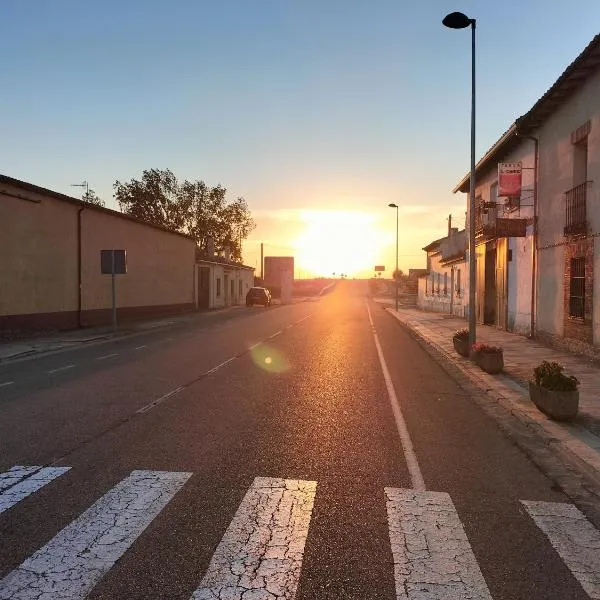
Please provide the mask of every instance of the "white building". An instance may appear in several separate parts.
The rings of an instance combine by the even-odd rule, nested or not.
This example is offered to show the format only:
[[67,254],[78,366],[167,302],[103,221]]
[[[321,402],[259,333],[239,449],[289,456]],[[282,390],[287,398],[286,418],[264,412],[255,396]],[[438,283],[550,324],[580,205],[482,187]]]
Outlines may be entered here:
[[[555,342],[564,339],[600,345],[600,285],[593,283],[600,272],[600,248],[594,241],[600,234],[600,35],[595,38],[526,114],[519,118],[478,163],[476,169],[476,201],[477,321],[513,331],[535,335]],[[523,183],[521,195],[510,199],[497,197],[498,163],[522,162]],[[453,190],[469,193],[469,177],[468,173]]]
[[465,286],[467,282],[467,269],[465,259],[465,250],[466,242],[465,231],[460,231],[456,228],[450,228],[448,236],[432,242],[422,249],[427,253],[427,272],[419,276],[418,283],[417,306],[424,310],[453,314],[461,317],[465,317],[465,299],[468,306],[468,290]]

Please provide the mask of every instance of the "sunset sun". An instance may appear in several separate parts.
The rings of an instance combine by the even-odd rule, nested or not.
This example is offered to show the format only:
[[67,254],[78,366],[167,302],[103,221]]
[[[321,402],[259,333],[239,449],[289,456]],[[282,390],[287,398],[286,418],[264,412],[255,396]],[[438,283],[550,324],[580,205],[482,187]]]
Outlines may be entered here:
[[317,276],[330,276],[334,273],[350,276],[362,275],[371,272],[384,243],[383,235],[377,228],[376,217],[372,214],[355,211],[325,210],[303,211],[301,218],[304,228],[294,242],[297,260],[297,267]]

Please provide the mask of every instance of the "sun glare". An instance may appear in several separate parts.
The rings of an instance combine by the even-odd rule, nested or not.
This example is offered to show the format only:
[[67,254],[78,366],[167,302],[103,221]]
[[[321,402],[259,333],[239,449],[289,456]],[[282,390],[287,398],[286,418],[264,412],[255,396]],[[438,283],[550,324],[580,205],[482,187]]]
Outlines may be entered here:
[[301,216],[304,226],[304,230],[295,241],[297,267],[308,272],[312,276],[327,276],[344,274],[351,277],[370,274],[383,246],[386,242],[384,233],[377,228],[377,217],[369,213],[354,211],[304,211]]

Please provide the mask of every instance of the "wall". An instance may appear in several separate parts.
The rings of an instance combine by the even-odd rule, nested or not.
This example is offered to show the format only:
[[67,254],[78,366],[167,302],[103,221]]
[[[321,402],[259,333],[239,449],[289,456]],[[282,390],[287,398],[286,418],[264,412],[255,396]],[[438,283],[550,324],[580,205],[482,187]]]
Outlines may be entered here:
[[[209,266],[210,272],[209,309],[216,309],[234,305],[243,305],[248,291],[254,284],[254,270],[251,268],[225,264],[211,261],[201,261],[197,264],[204,266]],[[234,292],[233,297],[231,294],[231,283],[233,280]],[[220,293],[217,295],[218,281],[220,279]],[[228,288],[227,293],[225,287],[227,281]],[[240,291],[240,282],[241,284],[241,294]]]
[[[100,275],[100,249],[125,248],[128,252],[128,274],[117,277],[117,298],[120,318],[151,316],[191,309],[195,306],[194,264],[195,260],[194,242],[188,238],[145,225],[106,210],[88,207],[76,201],[62,200],[48,192],[25,189],[13,184],[0,183],[0,331],[74,328],[81,324],[109,323],[112,317],[110,275]],[[81,266],[82,280],[80,314],[78,231],[78,214],[82,206]]]
[[[441,255],[436,252],[428,252],[429,275],[419,276],[418,285],[417,305],[420,309],[434,312],[449,313],[465,318],[468,303],[468,268],[464,261],[456,263],[451,267],[441,265]],[[457,285],[456,274],[459,268],[461,273],[460,290],[456,289]],[[447,293],[444,293],[444,275],[447,275]],[[452,286],[452,269],[454,269],[454,290]],[[438,276],[440,283],[438,292]]]
[[105,212],[85,209],[82,214],[82,323],[88,325],[108,321],[111,304],[111,276],[100,274],[100,250],[105,249],[127,249],[127,274],[116,276],[116,294],[119,313],[124,317],[166,314],[192,309],[195,305],[195,244],[191,239],[154,228]]
[[[573,327],[565,307],[565,297],[568,293],[568,280],[565,276],[566,265],[573,252],[573,239],[565,238],[565,193],[573,187],[574,154],[571,133],[587,121],[591,121],[588,145],[587,179],[592,182],[587,185],[587,216],[589,223],[588,235],[593,236],[600,234],[600,106],[597,99],[600,95],[600,72],[597,72],[545,122],[538,132],[540,144],[539,232],[538,253],[539,274],[538,278],[537,331],[544,337],[554,338],[563,336],[581,339],[581,328]],[[600,316],[599,312],[600,286],[597,282],[597,275],[600,271],[600,254],[595,244],[593,248],[584,252],[592,263],[592,268],[588,272],[594,283],[589,289],[594,307],[588,318],[589,340],[596,344],[600,343]]]

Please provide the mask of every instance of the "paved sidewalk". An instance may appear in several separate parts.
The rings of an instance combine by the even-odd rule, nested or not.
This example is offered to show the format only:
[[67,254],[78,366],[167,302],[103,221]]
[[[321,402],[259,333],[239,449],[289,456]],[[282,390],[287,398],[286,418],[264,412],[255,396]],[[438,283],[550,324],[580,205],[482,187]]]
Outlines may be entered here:
[[[452,337],[455,330],[467,327],[465,320],[445,314],[428,312],[402,306],[397,313],[391,306],[388,312],[438,350],[494,401],[504,406],[510,413],[545,437],[549,444],[556,445],[600,484],[600,368],[582,357],[549,348],[540,343],[520,335],[505,332],[489,326],[478,326],[477,341],[503,347],[504,352],[505,373],[497,375],[487,374],[468,359],[457,354],[453,348]],[[564,365],[565,369],[580,380],[580,395],[579,414],[573,422],[563,423],[550,420],[537,409],[529,399],[527,383],[534,369],[542,360],[556,361]],[[390,305],[389,299],[374,299],[381,304]]]

